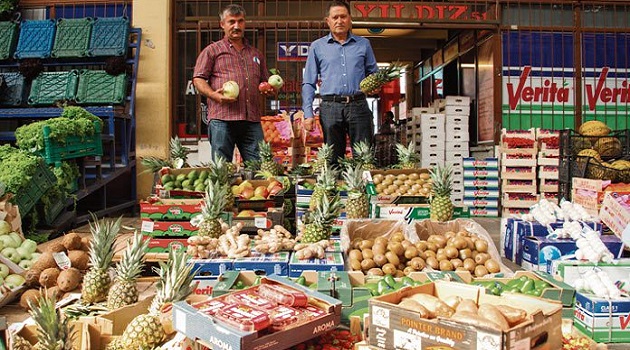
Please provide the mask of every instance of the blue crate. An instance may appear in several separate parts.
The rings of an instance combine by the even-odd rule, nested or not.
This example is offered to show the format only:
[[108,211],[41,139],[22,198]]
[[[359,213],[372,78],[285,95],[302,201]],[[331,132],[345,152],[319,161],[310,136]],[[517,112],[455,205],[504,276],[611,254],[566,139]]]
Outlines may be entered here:
[[129,41],[129,33],[130,29],[129,20],[127,17],[113,17],[111,18],[96,18],[93,24],[89,48],[88,52],[90,56],[122,56],[126,54]]
[[17,48],[14,57],[18,59],[31,58],[46,58],[50,57],[51,52],[56,29],[55,22],[52,20],[29,20],[21,22],[20,33]]
[[73,19],[67,19],[61,18],[57,20],[57,26],[53,48],[51,53],[51,57],[59,58],[62,57],[73,57],[78,58],[88,56],[88,47],[90,40],[90,36],[92,28],[93,19],[88,17],[89,18]]
[[0,60],[5,60],[11,58],[17,42],[18,25],[14,22],[0,22]]
[[34,105],[50,105],[61,100],[74,100],[76,95],[78,80],[78,70],[72,70],[65,72],[42,72],[37,78],[33,80],[28,101],[29,104]]
[[1,78],[4,82],[4,89],[0,96],[0,105],[5,106],[20,106],[24,102],[25,92],[25,78],[21,74],[17,73],[0,73]]

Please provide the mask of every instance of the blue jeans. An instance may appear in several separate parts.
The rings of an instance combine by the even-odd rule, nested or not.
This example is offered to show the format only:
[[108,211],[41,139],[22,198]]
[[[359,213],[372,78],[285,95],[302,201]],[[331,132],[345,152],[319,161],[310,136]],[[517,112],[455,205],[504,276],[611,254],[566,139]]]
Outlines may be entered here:
[[260,122],[238,121],[226,121],[215,119],[209,121],[209,135],[213,157],[221,156],[231,163],[233,157],[234,147],[236,144],[244,162],[250,160],[259,160],[259,150],[258,143],[264,139],[262,127]]
[[358,100],[346,104],[337,102],[322,101],[320,107],[320,119],[325,143],[332,146],[333,150],[333,157],[331,164],[335,166],[338,164],[338,158],[344,158],[346,147],[346,134],[349,135],[351,146],[360,141],[367,141],[371,146],[374,134],[373,117],[366,100]]

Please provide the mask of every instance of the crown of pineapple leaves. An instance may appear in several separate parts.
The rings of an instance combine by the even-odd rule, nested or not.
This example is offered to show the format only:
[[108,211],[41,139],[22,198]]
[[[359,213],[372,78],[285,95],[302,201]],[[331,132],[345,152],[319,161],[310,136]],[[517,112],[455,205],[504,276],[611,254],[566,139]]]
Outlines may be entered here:
[[365,193],[366,180],[363,176],[363,170],[360,164],[355,166],[350,166],[346,167],[342,175],[345,182],[348,188],[349,192],[349,196],[357,196]]
[[142,234],[135,230],[133,237],[127,240],[127,246],[120,261],[115,267],[117,278],[121,280],[134,280],[141,274],[144,265],[142,260],[147,251],[149,243],[149,240],[144,240]]
[[193,291],[192,280],[196,273],[193,270],[193,264],[189,263],[187,254],[185,249],[174,249],[169,252],[167,262],[159,261],[159,268],[153,268],[159,277],[158,281],[156,285],[157,292],[155,297],[152,301],[149,312],[153,314],[158,314],[166,304],[171,303],[185,299]]
[[48,349],[71,350],[74,336],[74,329],[69,323],[69,318],[66,317],[62,318],[61,313],[56,307],[56,295],[48,296],[48,291],[41,293],[40,297],[34,300],[28,299],[27,303],[29,307],[29,313],[37,326],[37,331],[38,347],[35,349]]
[[431,196],[434,197],[440,196],[441,197],[450,197],[452,189],[452,166],[450,165],[440,166],[442,165],[438,165],[429,170],[432,186]]
[[314,211],[311,212],[308,218],[308,223],[309,223],[321,226],[326,226],[331,225],[334,220],[338,217],[343,205],[338,194],[334,195],[331,199],[326,193],[324,193],[321,200],[317,204]]
[[273,155],[270,143],[266,142],[266,141],[263,140],[258,143],[259,148],[259,152],[261,160],[262,161],[273,161]]
[[198,228],[204,220],[211,219],[215,219],[219,217],[227,202],[226,197],[227,194],[230,190],[227,183],[220,183],[217,181],[209,181],[201,207],[201,213],[191,218],[190,224]]
[[338,176],[339,171],[333,168],[329,168],[329,165],[325,165],[321,172],[317,175],[316,180],[316,186],[324,189],[328,191],[334,190],[336,187],[336,180]]
[[146,169],[142,173],[149,172],[155,173],[164,167],[173,168],[180,168],[187,167],[187,156],[191,151],[182,144],[178,136],[176,136],[170,140],[170,152],[169,159],[164,159],[159,157],[151,156],[141,158],[141,163]]
[[416,163],[420,161],[420,156],[416,153],[413,141],[408,143],[407,147],[399,143],[396,144],[396,150],[398,161],[399,166],[403,164]]
[[229,183],[230,172],[228,163],[226,159],[221,156],[217,156],[216,159],[212,159],[207,163],[209,170],[209,175],[210,181],[217,181],[221,183]]

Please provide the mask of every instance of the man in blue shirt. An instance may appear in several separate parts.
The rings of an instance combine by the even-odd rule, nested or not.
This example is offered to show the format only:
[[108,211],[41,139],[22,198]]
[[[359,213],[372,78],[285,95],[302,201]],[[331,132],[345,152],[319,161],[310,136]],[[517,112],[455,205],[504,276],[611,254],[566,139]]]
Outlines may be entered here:
[[310,46],[302,83],[302,94],[305,128],[311,131],[313,122],[313,103],[319,75],[321,80],[320,93],[322,100],[320,107],[320,121],[325,142],[333,147],[332,165],[337,165],[337,158],[344,158],[346,146],[346,132],[350,138],[351,145],[361,141],[366,141],[371,145],[374,132],[373,117],[366,100],[366,95],[361,92],[359,85],[362,79],[378,70],[377,63],[369,40],[351,33],[352,23],[349,4],[343,1],[333,1],[328,7],[325,19],[330,29],[329,34],[313,42]]

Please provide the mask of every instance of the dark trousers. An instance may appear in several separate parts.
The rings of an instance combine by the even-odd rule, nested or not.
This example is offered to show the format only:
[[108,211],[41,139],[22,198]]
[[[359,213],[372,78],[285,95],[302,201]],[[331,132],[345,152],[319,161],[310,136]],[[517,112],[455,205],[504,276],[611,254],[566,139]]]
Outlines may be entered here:
[[369,108],[366,99],[346,103],[322,101],[320,107],[320,120],[324,137],[324,141],[334,149],[332,163],[335,167],[338,163],[337,158],[345,158],[346,142],[346,134],[349,135],[351,146],[360,141],[367,141],[371,146],[374,134],[373,115]]
[[259,150],[258,143],[264,139],[262,127],[260,122],[240,121],[227,121],[212,119],[209,123],[209,135],[212,151],[213,158],[221,156],[231,163],[233,158],[234,146],[238,147],[240,154],[244,161],[259,159]]

